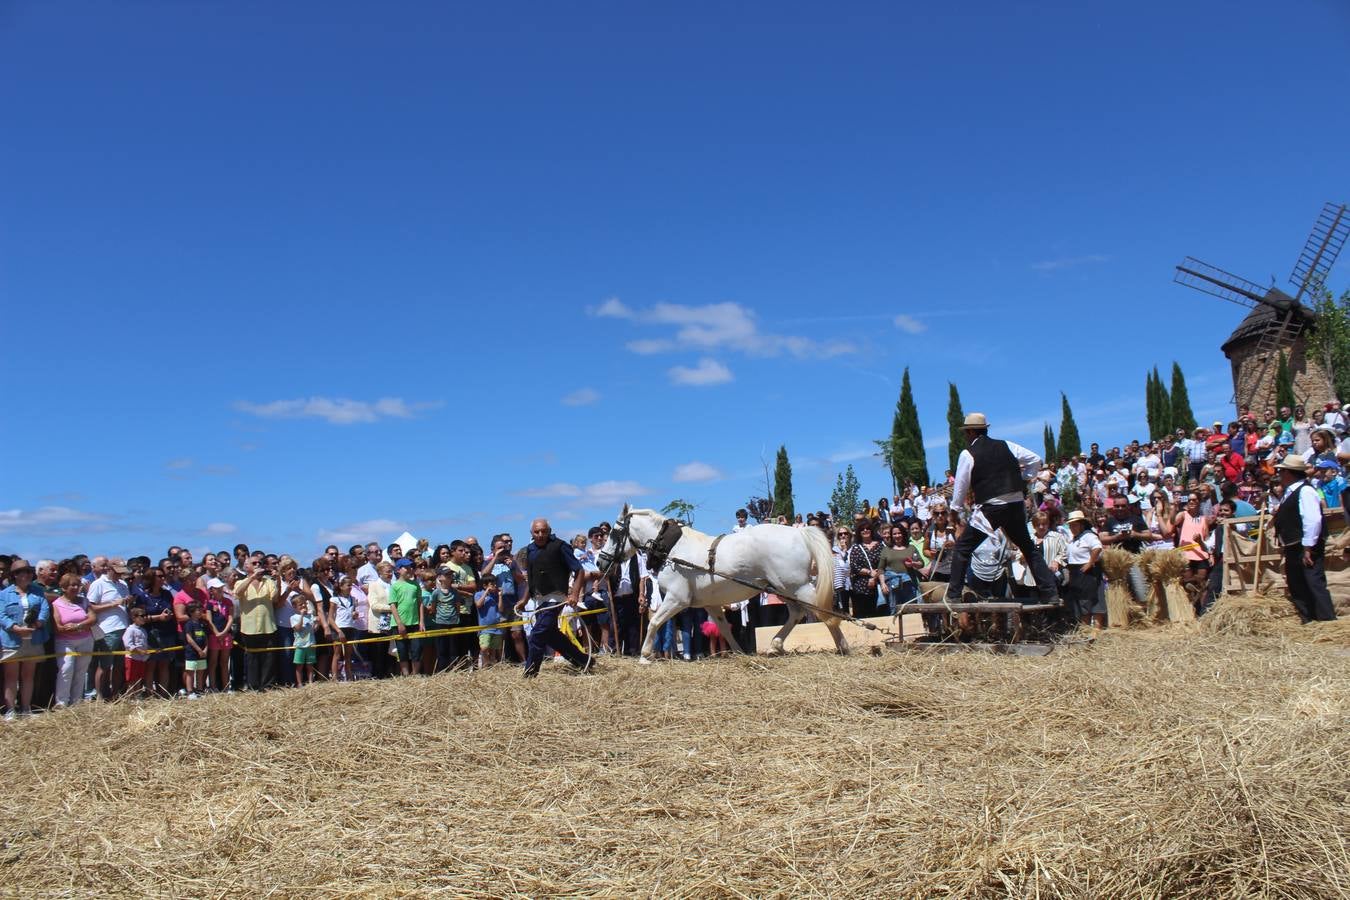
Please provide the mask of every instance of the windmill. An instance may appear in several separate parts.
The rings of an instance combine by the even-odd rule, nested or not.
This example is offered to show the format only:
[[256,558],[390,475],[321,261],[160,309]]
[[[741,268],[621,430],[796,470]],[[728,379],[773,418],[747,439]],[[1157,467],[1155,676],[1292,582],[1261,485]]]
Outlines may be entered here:
[[1350,208],[1345,204],[1325,204],[1288,280],[1297,289],[1293,296],[1273,285],[1264,287],[1188,256],[1177,268],[1174,281],[1252,310],[1221,347],[1232,363],[1234,387],[1233,402],[1240,406],[1267,402],[1273,395],[1274,372],[1280,351],[1288,352],[1292,364],[1297,353],[1300,362],[1315,378],[1327,382],[1326,375],[1316,361],[1301,358],[1303,332],[1315,322],[1316,314],[1302,302],[1324,285],[1336,258],[1350,236]]

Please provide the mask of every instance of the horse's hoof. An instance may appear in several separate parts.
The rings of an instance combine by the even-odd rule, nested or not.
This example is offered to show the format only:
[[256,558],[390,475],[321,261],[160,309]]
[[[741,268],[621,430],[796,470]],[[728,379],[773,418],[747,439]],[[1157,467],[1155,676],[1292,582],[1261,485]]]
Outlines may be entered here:
[[784,652],[784,642],[780,639],[776,638],[771,641],[769,652],[775,655],[782,655]]

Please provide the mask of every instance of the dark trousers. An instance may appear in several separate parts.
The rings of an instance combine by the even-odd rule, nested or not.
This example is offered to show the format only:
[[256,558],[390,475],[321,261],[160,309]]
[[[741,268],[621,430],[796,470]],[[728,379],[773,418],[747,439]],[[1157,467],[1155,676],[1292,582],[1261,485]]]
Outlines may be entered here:
[[638,656],[640,652],[640,619],[637,593],[614,597],[614,610],[617,621],[614,626],[614,633],[616,640],[617,652],[626,656]]
[[279,652],[268,649],[274,646],[274,632],[265,634],[241,634],[240,638],[246,653],[247,684],[250,690],[259,691],[271,686],[273,667],[273,654]]
[[[980,507],[991,528],[1002,530],[1008,538],[1023,554],[1034,578],[1041,598],[1046,602],[1058,602],[1058,594],[1055,579],[1044,560],[1043,554],[1033,541],[1027,528],[1025,506],[1021,503],[985,504]],[[968,524],[953,546],[951,568],[947,597],[949,602],[959,602],[964,585],[971,555],[989,536]]]
[[1312,620],[1331,621],[1336,619],[1335,609],[1328,589],[1323,563],[1324,551],[1322,547],[1311,548],[1313,564],[1310,568],[1303,564],[1303,546],[1285,547],[1285,574],[1291,600],[1304,624]]
[[[369,663],[371,676],[374,679],[382,679],[390,677],[391,670],[390,641],[372,641],[371,643],[360,645],[362,652]],[[381,633],[367,634],[368,637],[375,637],[388,636]]]
[[590,657],[578,649],[558,627],[555,619],[547,624],[536,622],[528,638],[527,658],[524,669],[524,676],[528,678],[536,676],[544,659],[554,651],[561,653],[566,660],[576,667],[584,669],[590,664]]

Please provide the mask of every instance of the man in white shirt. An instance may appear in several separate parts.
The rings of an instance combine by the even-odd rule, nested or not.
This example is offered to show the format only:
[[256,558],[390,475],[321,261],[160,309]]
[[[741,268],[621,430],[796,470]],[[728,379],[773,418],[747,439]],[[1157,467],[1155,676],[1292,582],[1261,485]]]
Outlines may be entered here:
[[108,654],[94,657],[96,668],[94,678],[95,691],[100,700],[104,695],[104,687],[107,686],[112,699],[120,693],[124,684],[124,669],[121,656],[113,653],[123,650],[123,633],[130,623],[128,609],[129,587],[124,579],[127,570],[124,561],[117,559],[106,561],[101,556],[94,561],[103,570],[88,588],[86,594],[90,611],[96,615],[94,652]]
[[1303,622],[1336,620],[1336,612],[1328,589],[1323,563],[1326,537],[1318,491],[1306,480],[1306,461],[1298,454],[1289,454],[1276,467],[1283,490],[1282,498],[1275,514],[1275,528],[1284,551],[1285,573],[1290,599]]
[[731,530],[732,533],[738,533],[747,530],[748,526],[748,511],[743,508],[737,510],[735,514],[736,524]]
[[927,486],[922,486],[919,496],[914,499],[914,505],[915,517],[926,527],[931,518],[930,503],[930,488]]
[[965,418],[962,431],[969,445],[959,456],[950,507],[955,510],[970,508],[968,525],[954,545],[947,600],[954,603],[961,600],[967,570],[972,553],[994,530],[1002,530],[1027,560],[1043,602],[1059,602],[1056,581],[1027,528],[1025,499],[1026,481],[1035,477],[1043,462],[1037,454],[1017,444],[988,438],[987,420],[983,414],[973,413]]
[[366,561],[357,571],[357,582],[363,591],[370,582],[378,578],[376,567],[381,560],[381,548],[377,542],[372,541],[366,545],[365,550]]

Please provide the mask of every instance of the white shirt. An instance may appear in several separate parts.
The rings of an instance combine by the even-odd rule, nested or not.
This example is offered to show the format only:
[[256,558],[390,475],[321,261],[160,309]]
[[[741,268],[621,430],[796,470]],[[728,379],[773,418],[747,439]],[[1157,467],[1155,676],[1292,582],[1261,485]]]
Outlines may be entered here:
[[1084,565],[1090,560],[1091,550],[1103,548],[1101,542],[1095,532],[1086,528],[1076,539],[1070,540],[1067,547],[1066,560],[1069,565]]
[[930,503],[929,496],[925,494],[922,494],[913,500],[914,505],[915,515],[920,522],[926,523],[931,517],[931,513],[929,507]]
[[[958,459],[950,505],[954,509],[966,509],[974,461],[971,452],[967,449],[962,451]],[[1037,454],[1011,441],[1006,441],[1007,446],[1017,460],[1024,481],[1034,478],[1042,466],[1042,460]],[[991,498],[984,502],[990,504],[1006,504],[1024,502],[1021,490]],[[975,440],[988,439],[982,435]]]
[[[616,596],[623,596],[638,593],[638,585],[634,585],[630,580],[630,562],[626,561],[622,563],[615,563],[619,570],[619,575]],[[647,578],[649,574],[645,562],[645,553],[640,551],[636,554],[637,564],[637,572],[639,580]]]
[[358,569],[357,576],[357,583],[364,589],[370,582],[378,579],[378,573],[374,563],[367,562]]
[[1313,547],[1317,544],[1322,528],[1322,512],[1316,489],[1303,490],[1306,480],[1300,480],[1291,484],[1285,491],[1281,506],[1291,501],[1292,496],[1297,496],[1303,529],[1302,545],[1307,548]]
[[89,587],[86,595],[89,602],[97,604],[120,602],[120,606],[96,612],[96,626],[103,635],[125,630],[130,623],[126,602],[130,594],[128,586],[124,581],[104,575],[96,579]]

